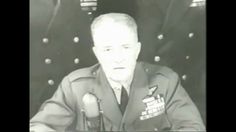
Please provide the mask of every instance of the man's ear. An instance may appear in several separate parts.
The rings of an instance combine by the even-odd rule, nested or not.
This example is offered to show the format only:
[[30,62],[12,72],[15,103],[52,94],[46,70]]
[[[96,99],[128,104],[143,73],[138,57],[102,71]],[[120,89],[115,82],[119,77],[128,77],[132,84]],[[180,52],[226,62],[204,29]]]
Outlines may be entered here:
[[97,49],[94,45],[92,48],[94,54],[98,61],[98,56]]
[[137,45],[136,49],[137,47],[136,52],[136,56],[135,54],[137,60],[139,55],[139,54],[141,50],[141,42],[139,42],[138,41]]
[[96,47],[94,45],[92,48],[93,52],[97,58],[97,56]]

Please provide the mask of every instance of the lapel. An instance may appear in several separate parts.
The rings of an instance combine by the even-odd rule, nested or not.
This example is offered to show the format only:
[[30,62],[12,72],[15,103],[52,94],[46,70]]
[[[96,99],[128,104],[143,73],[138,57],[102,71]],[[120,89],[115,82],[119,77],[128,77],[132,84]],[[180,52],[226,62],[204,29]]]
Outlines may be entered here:
[[192,0],[171,0],[168,7],[167,6],[167,11],[165,17],[163,26],[161,30],[163,32],[168,30],[169,29],[170,29],[178,24],[178,23],[186,13],[189,8],[189,7],[192,2]]
[[101,67],[98,70],[96,80],[97,80],[96,85],[95,89],[94,87],[94,92],[101,101],[100,106],[104,113],[104,116],[110,119],[112,123],[113,124],[118,128],[120,124],[122,117],[122,115],[117,102],[114,94],[110,85],[109,84]]
[[124,120],[123,122],[127,123],[125,124],[130,124],[138,117],[145,107],[144,103],[142,103],[142,99],[146,96],[148,95],[148,80],[146,72],[145,73],[144,69],[141,64],[143,63],[137,63],[137,65],[136,67],[133,81],[131,85],[131,88],[129,101],[127,106],[126,111],[124,114]]

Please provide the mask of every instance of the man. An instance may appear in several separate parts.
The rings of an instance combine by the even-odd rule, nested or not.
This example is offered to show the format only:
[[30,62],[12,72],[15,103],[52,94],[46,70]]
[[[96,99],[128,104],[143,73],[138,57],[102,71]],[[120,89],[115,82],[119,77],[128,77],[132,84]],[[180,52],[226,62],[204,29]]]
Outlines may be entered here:
[[[66,76],[62,81],[52,98],[46,101],[41,107],[39,111],[30,121],[30,129],[36,131],[55,131],[59,132],[70,131],[100,130],[105,131],[162,131],[167,130],[200,131],[204,131],[205,128],[200,115],[196,107],[184,89],[181,85],[177,74],[170,69],[166,67],[139,62],[137,60],[142,44],[138,41],[137,26],[133,18],[126,14],[118,13],[108,13],[95,18],[91,25],[91,30],[94,43],[93,51],[99,62],[99,64],[86,68],[77,70]],[[96,114],[96,109],[100,109],[99,110],[99,114]],[[96,103],[91,103],[93,99]],[[100,125],[96,122],[102,122]]]

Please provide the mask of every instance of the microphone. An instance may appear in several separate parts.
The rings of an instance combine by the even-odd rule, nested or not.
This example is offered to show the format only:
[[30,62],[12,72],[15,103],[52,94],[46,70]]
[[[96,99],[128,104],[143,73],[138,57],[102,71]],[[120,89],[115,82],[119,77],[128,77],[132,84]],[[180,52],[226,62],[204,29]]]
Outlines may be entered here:
[[100,109],[98,99],[94,94],[88,93],[84,95],[82,99],[84,109],[84,113],[86,117],[85,116],[86,120],[85,123],[87,123],[88,127],[88,129],[95,131],[98,130],[102,130],[104,128],[102,114],[100,114]]
[[94,118],[99,116],[99,109],[98,100],[96,96],[90,93],[88,93],[84,95],[82,100],[83,102],[84,110],[87,118]]

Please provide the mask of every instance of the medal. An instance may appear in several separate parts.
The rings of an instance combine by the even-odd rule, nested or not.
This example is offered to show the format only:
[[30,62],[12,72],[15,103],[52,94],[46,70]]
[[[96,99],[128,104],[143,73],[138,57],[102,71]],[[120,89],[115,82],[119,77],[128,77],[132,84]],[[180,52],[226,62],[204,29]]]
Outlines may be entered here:
[[146,106],[144,111],[142,111],[140,118],[140,120],[145,120],[159,115],[165,112],[165,104],[164,100],[163,95],[157,94],[158,95],[154,97],[152,96],[153,97],[148,96],[141,101],[146,105],[144,106]]

